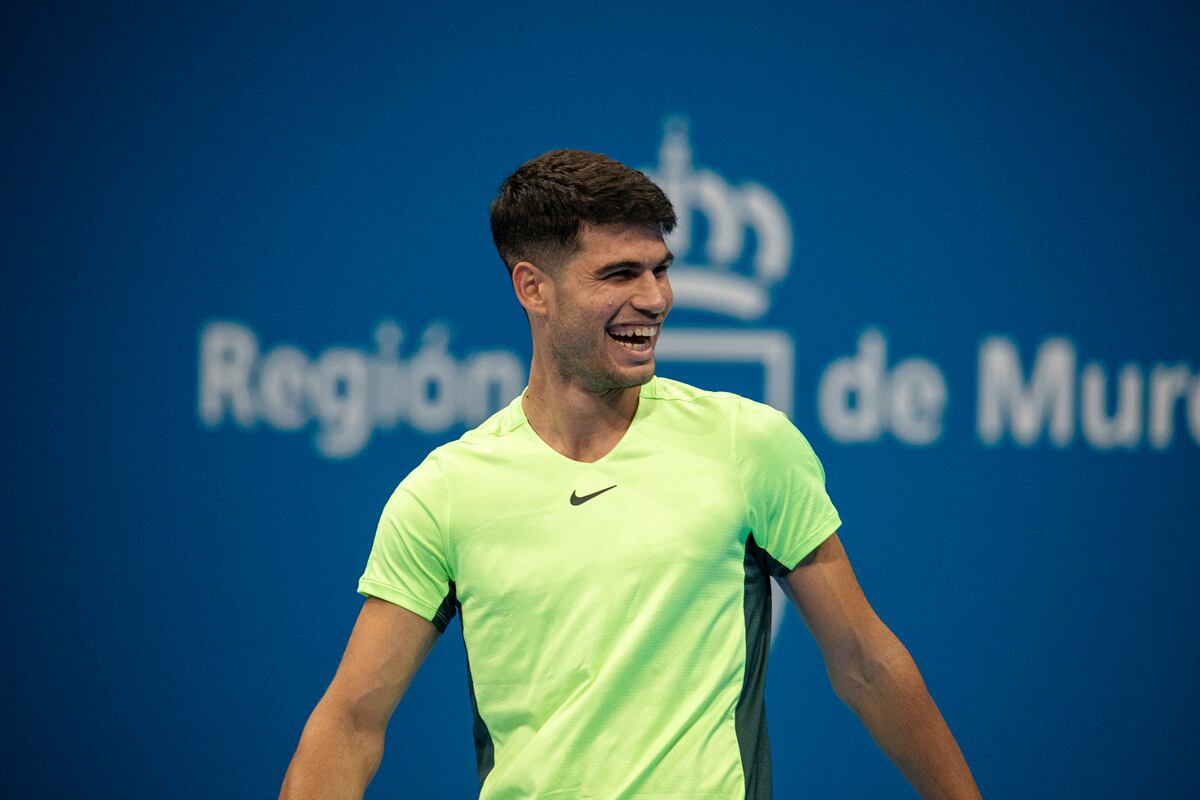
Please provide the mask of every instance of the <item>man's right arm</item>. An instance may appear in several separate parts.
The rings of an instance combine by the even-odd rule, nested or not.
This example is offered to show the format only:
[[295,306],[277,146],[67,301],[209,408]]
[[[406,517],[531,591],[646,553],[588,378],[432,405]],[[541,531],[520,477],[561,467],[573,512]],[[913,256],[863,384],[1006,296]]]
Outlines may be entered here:
[[332,683],[308,719],[284,780],[279,800],[361,798],[382,757],[387,724],[410,681],[438,637],[435,625],[403,607],[375,598],[366,599]]

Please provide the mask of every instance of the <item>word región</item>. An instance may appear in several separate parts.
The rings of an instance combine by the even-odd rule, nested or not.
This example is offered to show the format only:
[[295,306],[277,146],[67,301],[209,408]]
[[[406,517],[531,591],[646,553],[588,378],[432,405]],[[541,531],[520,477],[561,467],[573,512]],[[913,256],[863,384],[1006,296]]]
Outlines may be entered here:
[[212,321],[205,325],[200,334],[199,383],[199,415],[203,425],[215,429],[227,421],[238,427],[251,430],[260,423],[280,431],[295,432],[315,423],[314,445],[323,456],[339,459],[358,455],[375,431],[389,431],[404,422],[421,433],[442,433],[458,425],[475,426],[516,396],[526,384],[526,364],[508,350],[482,351],[460,359],[449,353],[450,330],[441,325],[431,325],[422,333],[420,346],[406,359],[400,354],[404,333],[396,322],[387,319],[374,328],[375,349],[330,347],[314,357],[294,345],[280,344],[264,351],[257,334],[247,325],[232,321]]
[[[452,430],[475,426],[519,394],[527,380],[528,363],[508,349],[490,349],[459,357],[451,353],[449,328],[430,324],[407,355],[402,355],[403,331],[398,323],[385,319],[374,329],[374,347],[329,347],[314,355],[286,342],[265,348],[254,330],[241,322],[217,320],[206,323],[200,333],[198,413],[202,425],[213,430],[227,425],[246,430],[263,427],[293,434],[312,427],[314,447],[327,458],[344,459],[359,455],[376,432],[392,431],[403,425],[419,433],[443,437]],[[1068,448],[1078,443],[1098,451],[1148,449],[1162,452],[1187,439],[1200,446],[1200,375],[1186,362],[1125,363],[1116,370],[1097,360],[1083,361],[1077,345],[1066,337],[1044,337],[1029,358],[1009,336],[987,336],[977,352],[974,433],[982,445]],[[817,416],[826,435],[837,443],[852,444],[893,440],[912,447],[931,447],[944,438],[951,390],[943,369],[928,357],[891,358],[885,333],[871,327],[860,334],[854,353],[830,361],[817,379]],[[721,359],[714,353],[714,368],[719,370]]]

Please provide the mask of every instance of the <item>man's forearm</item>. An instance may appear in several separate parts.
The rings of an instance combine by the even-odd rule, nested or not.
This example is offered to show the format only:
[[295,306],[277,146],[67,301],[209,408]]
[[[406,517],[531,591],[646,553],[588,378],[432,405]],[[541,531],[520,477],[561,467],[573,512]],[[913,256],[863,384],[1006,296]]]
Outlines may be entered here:
[[854,710],[877,743],[925,800],[967,800],[981,796],[958,745],[927,689],[916,665],[903,644],[888,631],[853,681],[834,681],[840,697]]
[[367,786],[383,758],[384,732],[370,733],[357,730],[351,716],[341,712],[324,700],[316,708],[306,724],[296,751],[286,773],[279,800],[361,800]]

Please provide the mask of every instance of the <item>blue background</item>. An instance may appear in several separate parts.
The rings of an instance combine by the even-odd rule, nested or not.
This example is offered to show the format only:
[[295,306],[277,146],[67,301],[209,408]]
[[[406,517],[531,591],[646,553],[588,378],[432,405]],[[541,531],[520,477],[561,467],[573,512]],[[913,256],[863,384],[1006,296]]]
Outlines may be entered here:
[[[2,13],[5,393],[3,780],[21,797],[273,797],[306,717],[330,679],[361,601],[354,591],[381,506],[395,484],[430,449],[462,429],[430,437],[400,425],[351,459],[322,459],[305,433],[204,426],[197,415],[199,333],[213,318],[242,321],[269,347],[288,341],[313,355],[334,344],[367,348],[376,322],[392,317],[412,333],[444,320],[460,353],[502,346],[528,357],[527,329],[491,245],[485,211],[501,179],[526,158],[559,146],[599,150],[636,166],[654,165],[664,116],[688,117],[697,161],[732,180],[766,184],[788,209],[795,239],[792,266],[760,325],[790,331],[797,342],[795,419],[822,457],[845,524],[842,535],[871,601],[911,649],[988,797],[1194,797],[1200,786],[1189,760],[1200,729],[1198,592],[1200,451],[1179,410],[1173,446],[1099,453],[1076,436],[1070,447],[983,445],[974,432],[976,350],[986,335],[1011,336],[1028,364],[1045,336],[1065,336],[1111,371],[1124,362],[1200,362],[1198,16],[1192,4],[829,4],[383,5],[345,10],[306,3],[261,8],[151,4],[108,11],[14,3]],[[778,797],[905,797],[907,786],[828,688],[816,649],[792,611],[773,650],[768,697]],[[931,447],[837,443],[823,432],[814,400],[821,372],[871,325],[886,333],[893,360],[920,354],[944,369],[950,395],[943,438]],[[388,753],[367,797],[469,797],[476,790],[462,649],[456,622],[428,660],[390,726]],[[745,377],[690,369],[688,379],[720,389]],[[671,321],[697,326],[738,323],[684,308]]]

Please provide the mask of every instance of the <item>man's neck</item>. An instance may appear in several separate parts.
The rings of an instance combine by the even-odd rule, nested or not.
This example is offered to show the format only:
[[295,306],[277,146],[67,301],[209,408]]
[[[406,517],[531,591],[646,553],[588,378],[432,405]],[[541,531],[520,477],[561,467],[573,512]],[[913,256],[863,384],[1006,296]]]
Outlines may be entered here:
[[595,393],[577,382],[538,368],[536,363],[530,374],[529,387],[522,401],[525,416],[535,433],[550,447],[572,460],[589,463],[600,459],[616,446],[630,425],[638,407],[640,386]]

